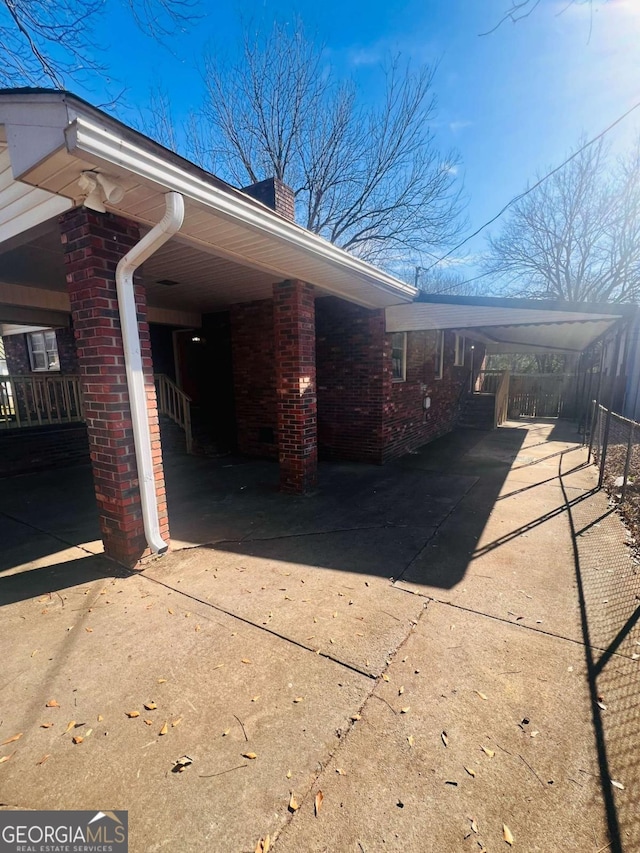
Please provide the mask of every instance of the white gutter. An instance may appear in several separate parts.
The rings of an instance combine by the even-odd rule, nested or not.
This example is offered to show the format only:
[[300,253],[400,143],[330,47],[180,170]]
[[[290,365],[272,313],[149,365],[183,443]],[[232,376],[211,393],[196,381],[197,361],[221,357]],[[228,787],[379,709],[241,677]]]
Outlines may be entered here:
[[126,372],[132,418],[132,423],[145,537],[152,552],[159,555],[167,551],[168,545],[161,539],[149,426],[146,392],[133,282],[133,276],[136,269],[174,235],[181,227],[184,217],[184,199],[179,193],[170,192],[165,195],[166,211],[162,219],[128,252],[120,260],[116,269],[116,287],[123,341]]
[[412,301],[419,292],[416,288],[340,249],[317,235],[281,218],[241,197],[240,193],[234,194],[216,187],[202,178],[100,126],[78,115],[74,122],[65,129],[68,152],[76,154],[80,152],[103,159],[116,166],[127,170],[152,183],[180,192],[184,196],[211,209],[233,221],[240,222],[269,237],[274,237],[319,259],[330,262],[344,271],[361,277],[371,285],[406,301]]

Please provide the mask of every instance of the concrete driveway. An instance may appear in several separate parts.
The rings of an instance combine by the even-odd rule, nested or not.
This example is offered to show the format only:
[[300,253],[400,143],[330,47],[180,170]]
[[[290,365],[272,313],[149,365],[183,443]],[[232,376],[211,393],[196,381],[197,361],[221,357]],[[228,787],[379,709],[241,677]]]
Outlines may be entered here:
[[[277,467],[267,463],[175,458],[167,466],[170,517],[177,550],[137,574],[122,572],[100,555],[88,468],[79,468],[0,480],[0,636],[3,652],[0,713],[0,781],[2,807],[129,809],[130,850],[240,853],[269,848],[277,853],[425,851],[636,851],[640,849],[638,736],[640,732],[638,583],[624,528],[603,494],[569,423],[547,422],[509,423],[493,433],[457,432],[383,469],[349,464],[322,468],[319,494],[310,498],[287,498],[276,491]],[[174,761],[185,754],[194,760],[182,773],[172,773]]]

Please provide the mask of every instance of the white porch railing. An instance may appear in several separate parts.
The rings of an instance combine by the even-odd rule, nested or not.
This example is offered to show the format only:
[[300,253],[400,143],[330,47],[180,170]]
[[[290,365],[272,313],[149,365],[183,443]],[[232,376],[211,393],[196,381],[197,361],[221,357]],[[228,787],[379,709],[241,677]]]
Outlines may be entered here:
[[187,453],[191,454],[193,445],[191,422],[191,398],[186,394],[168,377],[163,374],[155,374],[154,378],[156,389],[158,412],[168,417],[184,430],[185,436]]
[[84,416],[78,375],[47,375],[26,375],[0,376],[0,429],[20,428],[84,421]]

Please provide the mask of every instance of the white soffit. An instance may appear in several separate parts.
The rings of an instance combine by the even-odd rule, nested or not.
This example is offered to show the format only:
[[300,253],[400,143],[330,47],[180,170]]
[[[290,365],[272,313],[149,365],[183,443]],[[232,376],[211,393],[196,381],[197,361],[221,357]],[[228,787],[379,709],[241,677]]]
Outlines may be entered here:
[[442,329],[468,330],[469,336],[485,342],[492,353],[516,352],[581,352],[620,319],[617,315],[516,307],[461,305],[438,303],[414,303],[410,305],[393,306],[386,309],[386,332],[397,332]]
[[73,206],[72,200],[19,181],[14,180],[7,145],[0,143],[0,244],[5,242],[62,213]]

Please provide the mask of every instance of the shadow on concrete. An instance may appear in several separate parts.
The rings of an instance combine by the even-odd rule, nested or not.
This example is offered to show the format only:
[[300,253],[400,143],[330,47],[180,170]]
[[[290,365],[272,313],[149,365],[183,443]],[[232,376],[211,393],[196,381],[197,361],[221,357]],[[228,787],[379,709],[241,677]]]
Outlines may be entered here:
[[620,545],[623,528],[613,508],[602,511],[608,502],[605,493],[595,489],[585,494],[582,501],[569,500],[561,457],[559,461],[559,477],[570,527],[592,713],[592,719],[598,762],[597,774],[587,767],[581,771],[588,776],[597,776],[605,805],[610,842],[606,848],[614,853],[629,853],[640,849],[640,818],[634,793],[627,794],[612,784],[612,780],[630,789],[640,776],[640,757],[637,748],[640,737],[640,696],[637,655],[640,650],[640,606],[638,602],[640,583],[630,556]]
[[66,561],[51,565],[0,577],[0,606],[3,606],[49,594],[54,594],[62,590],[108,578],[124,577],[129,574],[125,569],[101,556],[89,555],[85,557]]

